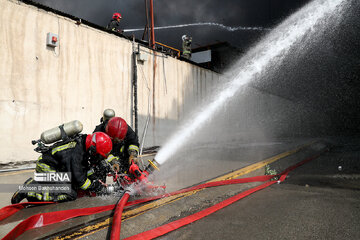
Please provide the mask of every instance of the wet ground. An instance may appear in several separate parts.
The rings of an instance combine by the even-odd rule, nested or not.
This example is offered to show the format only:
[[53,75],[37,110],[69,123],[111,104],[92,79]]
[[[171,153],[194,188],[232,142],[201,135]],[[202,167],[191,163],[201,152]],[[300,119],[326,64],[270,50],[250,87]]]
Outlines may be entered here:
[[[179,173],[171,178],[166,174],[157,174],[160,182],[165,181],[169,191],[203,182],[227,173],[234,174],[236,169],[243,169],[250,166],[257,166],[251,170],[243,171],[240,177],[264,175],[264,165],[268,163],[271,169],[278,172],[298,162],[316,154],[322,153],[319,157],[291,172],[285,182],[273,185],[249,196],[213,214],[164,236],[159,239],[269,239],[277,238],[288,239],[359,239],[360,205],[360,139],[330,139],[314,143],[313,139],[287,140],[244,145],[238,148],[229,147],[228,154],[220,162],[216,151],[207,151],[207,161],[199,161],[194,165],[182,164],[176,167]],[[121,230],[121,237],[125,238],[186,216],[208,207],[236,194],[261,183],[248,183],[207,189],[170,200],[163,199],[134,209],[125,210]],[[96,216],[78,218],[30,231],[22,235],[19,239],[107,239],[109,232],[109,225],[111,224],[110,211]],[[72,202],[23,210],[0,225],[0,235],[3,236],[22,219],[35,213],[59,210],[112,204],[117,200],[113,198],[82,198]],[[21,182],[33,173],[24,172],[18,175],[8,175],[0,174],[0,181]],[[161,171],[170,170],[171,162],[163,164]],[[1,204],[6,205],[6,193],[3,193]],[[328,152],[322,152],[328,148]]]
[[[346,140],[334,143],[330,151],[322,154],[317,158],[291,172],[288,178],[283,183],[273,185],[233,204],[205,218],[166,235],[158,239],[360,239],[360,140]],[[297,157],[292,160],[284,159],[271,164],[272,169],[283,169],[287,163],[294,161]],[[298,160],[303,158],[300,153]]]

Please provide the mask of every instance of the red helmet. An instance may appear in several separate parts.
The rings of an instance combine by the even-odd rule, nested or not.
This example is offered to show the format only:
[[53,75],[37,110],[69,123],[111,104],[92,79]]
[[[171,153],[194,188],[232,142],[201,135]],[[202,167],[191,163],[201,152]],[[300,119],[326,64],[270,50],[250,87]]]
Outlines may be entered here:
[[127,134],[128,126],[125,120],[120,117],[115,117],[111,118],[106,126],[105,130],[106,132],[112,139],[117,140],[123,140]]
[[95,133],[87,135],[85,144],[86,146],[86,150],[90,150],[92,153],[92,154],[96,153],[101,155],[101,156],[105,158],[108,156],[112,149],[112,142],[109,136],[106,134],[102,132],[95,132]]
[[122,18],[120,13],[114,13],[112,18],[116,20],[121,19]]

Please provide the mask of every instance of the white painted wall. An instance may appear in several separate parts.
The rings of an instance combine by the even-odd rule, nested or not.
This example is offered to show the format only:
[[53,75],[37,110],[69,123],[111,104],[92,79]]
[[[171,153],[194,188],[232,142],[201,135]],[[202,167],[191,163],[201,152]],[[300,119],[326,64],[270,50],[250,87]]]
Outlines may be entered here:
[[[76,25],[74,21],[14,0],[0,0],[0,136],[3,141],[0,145],[0,163],[34,160],[38,156],[30,142],[39,138],[42,131],[75,119],[80,120],[84,126],[83,133],[90,133],[98,123],[104,109],[113,108],[117,115],[131,123],[131,88],[132,68],[131,63],[132,41],[83,25]],[[148,60],[138,66],[138,82],[139,136],[141,136],[148,111],[148,96],[150,92],[151,122],[146,141],[146,146],[160,145],[171,129],[182,116],[186,109],[197,104],[201,92],[205,95],[206,87],[219,78],[217,74],[182,61],[156,53],[156,58],[152,51],[142,47],[141,51],[148,55]],[[59,35],[59,47],[53,49],[46,46],[46,36],[49,31]]]
[[[122,117],[131,125],[132,93],[131,89],[132,71],[132,41],[83,25],[76,25],[75,21],[63,17],[14,0],[0,0],[0,140],[0,163],[35,160],[38,154],[32,150],[31,140],[38,139],[43,131],[76,119],[82,122],[84,126],[83,133],[91,133],[99,121],[104,109],[113,108],[118,116]],[[147,61],[138,64],[138,92],[139,136],[141,140],[148,113],[151,117],[144,146],[162,145],[184,117],[212,95],[217,83],[221,83],[219,74],[141,47],[141,52],[147,56]],[[250,141],[270,137],[282,137],[309,134],[314,130],[330,124],[326,117],[285,99],[247,87],[241,91],[219,111],[207,128],[194,133],[195,144],[223,141],[224,142],[238,140]],[[59,35],[60,45],[55,50],[46,46],[46,36],[49,31]]]

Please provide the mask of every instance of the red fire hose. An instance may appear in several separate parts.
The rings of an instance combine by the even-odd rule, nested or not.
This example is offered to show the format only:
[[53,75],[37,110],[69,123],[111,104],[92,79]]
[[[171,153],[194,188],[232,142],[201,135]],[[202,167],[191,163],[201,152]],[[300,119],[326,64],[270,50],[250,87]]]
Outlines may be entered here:
[[[237,201],[255,192],[265,188],[279,181],[273,180],[268,182],[240,193],[223,201],[201,211],[191,215],[175,221],[161,226],[144,232],[124,239],[125,240],[144,240],[153,239],[175,230],[181,227],[196,221],[209,215]],[[295,165],[290,167],[285,170],[280,174],[275,176],[280,176],[280,182],[284,181],[289,172],[302,165],[320,156],[320,154],[313,156],[302,161]],[[259,176],[260,178],[269,176],[274,177],[274,175],[268,175],[264,176]]]
[[129,198],[129,193],[125,192],[125,193],[122,197],[119,203],[117,204],[113,218],[112,225],[111,235],[110,239],[113,240],[118,240],[120,239],[121,221],[122,213],[123,209]]
[[23,202],[25,203],[20,203],[14,204],[4,207],[0,209],[0,221],[1,221],[11,216],[22,209],[28,206],[38,205],[51,204],[55,202]]
[[42,213],[34,215],[26,219],[20,223],[5,236],[2,240],[12,240],[16,238],[26,231],[32,229],[49,225],[67,220],[73,218],[81,216],[85,216],[112,210],[114,209],[115,205],[109,205],[107,206],[102,206],[90,208],[79,209],[75,209],[60,211],[46,213]]
[[[37,214],[30,217],[20,223],[10,232],[5,236],[2,240],[14,239],[19,236],[26,231],[35,228],[45,226],[80,216],[84,216],[103,212],[112,210],[115,208],[115,204],[113,205],[102,206],[89,208],[75,209],[53,212]],[[187,192],[204,188],[224,185],[241,183],[252,182],[258,182],[267,181],[276,175],[267,175],[265,176],[261,176],[239,179],[233,179],[214,182],[207,183],[181,190],[170,193],[148,198],[137,200],[130,202],[126,203],[125,206],[130,206],[154,200]],[[14,204],[0,209],[0,213],[6,211],[6,209],[17,212],[18,204]],[[114,224],[113,223],[113,228],[119,226]],[[28,205],[32,203],[24,203],[24,205]],[[8,217],[12,215],[13,214],[8,214]],[[120,229],[117,231],[120,232]]]
[[[233,179],[207,183],[170,193],[144,199],[136,200],[128,203],[129,194],[125,193],[118,205],[111,205],[79,209],[75,209],[53,212],[37,214],[30,217],[21,222],[4,237],[3,240],[14,239],[19,236],[27,230],[49,225],[76,217],[94,214],[112,210],[116,207],[114,215],[111,236],[115,239],[119,239],[121,226],[121,217],[124,206],[129,206],[154,200],[161,198],[204,188],[232,184],[252,182],[265,182],[276,176],[280,176],[280,181],[284,181],[289,172],[298,167],[318,157],[321,153],[309,158],[287,169],[278,175],[269,175],[246,178],[238,179]],[[151,239],[155,237],[160,236],[192,222],[196,221],[224,207],[229,205],[238,200],[255,192],[274,184],[277,181],[270,181],[241,193],[223,201],[213,206],[194,214],[179,220],[139,234],[126,239]],[[0,209],[0,220],[7,218],[28,205],[49,204],[53,202],[41,202],[39,203],[23,203],[11,205]]]
[[125,240],[139,240],[152,239],[158,237],[175,230],[181,227],[191,223],[207,216],[233,203],[253,193],[269,186],[277,182],[278,181],[271,181],[265,183],[261,185],[250,189],[238,194],[208,208],[196,213],[178,220],[161,226],[153,229],[124,239]]

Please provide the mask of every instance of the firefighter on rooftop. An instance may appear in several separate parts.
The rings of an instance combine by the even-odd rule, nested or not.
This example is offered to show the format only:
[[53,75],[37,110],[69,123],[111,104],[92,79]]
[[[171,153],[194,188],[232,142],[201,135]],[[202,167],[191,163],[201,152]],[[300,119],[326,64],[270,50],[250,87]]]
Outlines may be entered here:
[[190,59],[191,57],[191,49],[192,37],[185,35],[183,35],[182,38],[183,43],[182,44],[183,52],[182,56],[187,59]]
[[120,13],[114,13],[111,20],[107,26],[106,28],[109,30],[120,33],[123,33],[123,31],[120,27],[120,21],[122,18],[122,17]]

